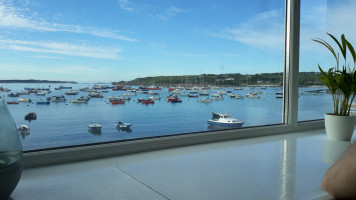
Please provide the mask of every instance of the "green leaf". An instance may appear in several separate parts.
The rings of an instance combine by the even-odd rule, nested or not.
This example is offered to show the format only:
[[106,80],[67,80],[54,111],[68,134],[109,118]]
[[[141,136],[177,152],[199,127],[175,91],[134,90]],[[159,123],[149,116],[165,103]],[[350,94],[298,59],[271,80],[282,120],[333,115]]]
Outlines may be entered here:
[[[336,38],[331,34],[327,33],[335,42],[339,47],[340,50],[344,58],[345,60],[346,58],[346,49],[344,49]],[[341,39],[342,41],[342,38],[345,38],[343,34],[342,33]]]
[[351,42],[350,44],[347,40],[346,43],[346,44],[349,50],[351,55],[352,55],[354,63],[355,65],[356,61],[356,54],[354,49],[352,45],[351,46]]
[[331,45],[329,44],[325,41],[321,39],[312,39],[312,40],[321,44],[325,46],[334,56],[338,66],[339,60],[336,53],[335,52]]

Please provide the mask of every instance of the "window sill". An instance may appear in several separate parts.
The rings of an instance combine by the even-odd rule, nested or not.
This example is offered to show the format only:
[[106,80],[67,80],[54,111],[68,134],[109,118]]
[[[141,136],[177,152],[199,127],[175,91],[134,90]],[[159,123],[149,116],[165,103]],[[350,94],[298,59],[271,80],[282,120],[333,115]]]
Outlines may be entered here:
[[139,199],[143,198],[148,199],[325,199],[329,197],[321,188],[321,180],[324,173],[350,143],[334,143],[327,140],[323,129],[315,129],[274,135],[198,145],[193,145],[182,148],[175,148],[104,158],[72,163],[25,169],[21,181],[11,197],[15,199],[78,199]]

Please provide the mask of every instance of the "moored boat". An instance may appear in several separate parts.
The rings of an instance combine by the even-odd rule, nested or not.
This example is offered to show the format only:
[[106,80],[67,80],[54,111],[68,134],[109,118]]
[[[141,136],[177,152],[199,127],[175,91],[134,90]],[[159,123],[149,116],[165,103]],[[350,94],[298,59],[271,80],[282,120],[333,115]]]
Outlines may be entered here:
[[204,98],[200,100],[200,102],[205,103],[210,103],[214,100],[208,98]]
[[25,133],[30,131],[30,128],[26,125],[21,125],[17,127],[17,131],[20,133]]
[[120,129],[130,129],[132,125],[131,123],[123,123],[119,121],[115,126]]
[[88,101],[88,100],[80,98],[76,98],[71,101],[71,102],[76,104],[87,103]]
[[80,92],[79,91],[75,89],[70,89],[72,90],[69,90],[64,94],[69,95],[76,95]]
[[50,104],[50,101],[46,100],[39,100],[35,102],[38,104]]
[[35,120],[37,119],[37,114],[33,112],[26,114],[24,118],[24,119],[28,121]]
[[17,100],[20,102],[32,102],[32,100],[31,99],[21,98]]
[[89,124],[88,126],[90,131],[98,132],[102,132],[101,131],[102,126],[98,124]]
[[111,100],[110,102],[113,104],[125,104],[125,101],[123,100]]
[[207,123],[214,126],[218,127],[227,128],[241,128],[244,123],[244,122],[237,119],[233,118],[227,113],[223,114],[221,113],[217,113],[213,112],[212,115],[212,119],[208,120]]
[[19,104],[19,102],[13,101],[9,102],[6,103],[8,104]]
[[143,99],[139,101],[143,104],[154,104],[155,102],[151,99]]

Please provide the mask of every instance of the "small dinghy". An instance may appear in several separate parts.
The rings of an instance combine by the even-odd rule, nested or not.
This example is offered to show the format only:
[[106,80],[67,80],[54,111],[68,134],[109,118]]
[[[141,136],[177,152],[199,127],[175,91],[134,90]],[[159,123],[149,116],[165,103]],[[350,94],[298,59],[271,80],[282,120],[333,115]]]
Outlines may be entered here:
[[101,130],[102,126],[98,124],[89,124],[88,127],[89,127],[89,131],[92,132],[101,132]]
[[127,132],[132,132],[132,128],[131,130],[132,124],[130,123],[123,123],[119,121],[116,125],[115,123],[116,128],[120,131]]
[[24,119],[30,122],[32,120],[36,120],[37,118],[37,114],[33,112],[30,112],[32,113],[27,113],[29,114],[25,115]]
[[21,125],[17,127],[17,131],[20,133],[25,133],[30,131],[30,128],[26,125]]

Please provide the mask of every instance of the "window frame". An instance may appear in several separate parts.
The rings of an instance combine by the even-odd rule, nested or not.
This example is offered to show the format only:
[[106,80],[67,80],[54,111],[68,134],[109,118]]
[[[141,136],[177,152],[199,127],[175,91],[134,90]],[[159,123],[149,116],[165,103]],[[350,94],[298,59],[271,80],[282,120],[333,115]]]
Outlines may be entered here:
[[232,140],[256,137],[267,136],[277,134],[283,134],[297,131],[301,131],[324,128],[324,120],[307,121],[303,122],[298,122],[298,84],[299,62],[300,17],[300,0],[285,0],[285,61],[283,82],[284,100],[283,105],[282,124],[251,127],[240,129],[218,131],[176,135],[153,138],[144,138],[137,140],[112,142],[100,144],[93,144],[81,146],[52,149],[47,150],[25,151],[23,155],[23,164],[25,168],[83,160],[122,155],[148,151],[199,144]]

